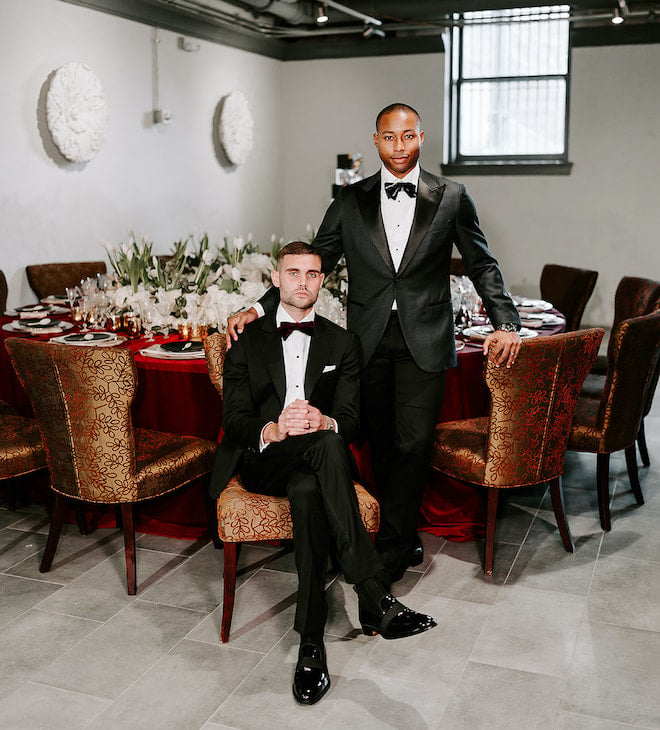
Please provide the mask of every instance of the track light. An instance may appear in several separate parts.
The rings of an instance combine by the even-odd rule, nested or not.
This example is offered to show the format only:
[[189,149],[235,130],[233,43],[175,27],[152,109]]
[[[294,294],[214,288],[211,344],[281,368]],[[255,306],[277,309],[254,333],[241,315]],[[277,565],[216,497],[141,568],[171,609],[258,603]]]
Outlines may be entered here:
[[385,33],[382,29],[378,28],[373,25],[366,23],[362,34],[364,38],[376,37],[383,38],[385,37]]
[[616,25],[620,24],[624,22],[624,19],[620,12],[618,8],[615,8],[611,22]]
[[317,12],[316,23],[320,25],[324,24],[328,22],[329,18],[327,14],[327,7],[325,3],[317,5]]

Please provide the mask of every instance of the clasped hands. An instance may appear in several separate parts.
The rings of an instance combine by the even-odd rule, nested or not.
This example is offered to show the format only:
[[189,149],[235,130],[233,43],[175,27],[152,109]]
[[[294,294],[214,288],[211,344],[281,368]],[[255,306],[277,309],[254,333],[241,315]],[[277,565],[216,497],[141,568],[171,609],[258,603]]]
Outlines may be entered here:
[[265,443],[279,442],[290,436],[303,435],[327,429],[327,420],[320,410],[313,406],[306,400],[297,399],[282,410],[276,423],[270,423],[263,432],[263,438]]

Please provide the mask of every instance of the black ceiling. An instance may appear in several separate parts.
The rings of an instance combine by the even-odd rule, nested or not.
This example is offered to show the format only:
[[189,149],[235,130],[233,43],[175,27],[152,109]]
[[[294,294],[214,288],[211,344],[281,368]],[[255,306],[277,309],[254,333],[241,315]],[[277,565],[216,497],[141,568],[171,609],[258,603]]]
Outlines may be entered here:
[[[449,25],[452,13],[513,7],[511,0],[360,0],[345,0],[329,3],[327,10],[329,21],[323,26],[316,25],[317,8],[322,4],[314,0],[63,0],[191,36],[224,44],[283,60],[389,55],[443,51],[442,32]],[[571,38],[573,46],[660,43],[660,4],[621,0],[580,0],[571,6]],[[382,23],[374,26],[384,32],[384,37],[363,35],[369,25],[364,19],[350,14],[350,9]],[[610,22],[614,9],[621,6],[626,21],[616,26]],[[516,1],[514,7],[533,7],[540,2]]]

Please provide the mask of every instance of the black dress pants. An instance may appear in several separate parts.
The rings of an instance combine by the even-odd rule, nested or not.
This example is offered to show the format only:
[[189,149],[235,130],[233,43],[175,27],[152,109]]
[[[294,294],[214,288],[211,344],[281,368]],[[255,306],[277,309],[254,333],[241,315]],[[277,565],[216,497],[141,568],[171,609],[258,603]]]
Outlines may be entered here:
[[366,428],[381,514],[380,530],[376,538],[376,547],[382,558],[390,578],[405,567],[417,539],[417,521],[427,479],[430,451],[444,395],[445,372],[425,372],[417,366],[406,344],[396,312],[392,312],[382,339],[361,376],[362,416]]
[[346,445],[339,435],[331,431],[320,431],[300,436],[288,437],[284,441],[270,444],[262,453],[246,452],[240,462],[239,469],[245,488],[256,493],[289,497],[293,526],[295,558],[299,581],[298,598],[294,628],[301,634],[323,633],[327,612],[325,593],[325,575],[327,571],[330,538],[335,540],[338,559],[348,583],[360,583],[379,574],[384,567],[361,520]]

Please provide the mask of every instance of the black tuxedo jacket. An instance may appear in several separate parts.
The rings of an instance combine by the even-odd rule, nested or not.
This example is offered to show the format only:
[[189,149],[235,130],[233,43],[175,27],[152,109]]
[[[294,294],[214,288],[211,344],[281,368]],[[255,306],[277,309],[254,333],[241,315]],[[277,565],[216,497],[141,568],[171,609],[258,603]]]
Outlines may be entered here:
[[[365,364],[369,361],[384,332],[395,297],[404,338],[418,366],[426,371],[437,372],[455,366],[456,359],[449,276],[453,244],[457,247],[494,326],[507,322],[520,323],[516,308],[506,291],[498,263],[489,250],[484,235],[480,229],[475,206],[462,184],[420,170],[416,208],[410,235],[399,270],[395,271],[388,246],[380,209],[380,173],[341,189],[327,211],[313,244],[323,259],[323,268],[326,273],[332,270],[343,253],[346,257],[349,282],[347,315],[348,328],[360,336]],[[266,312],[276,308],[278,293],[269,290],[261,301]]]
[[[270,421],[276,422],[283,407],[286,383],[281,337],[277,332],[274,313],[248,324],[242,334],[227,353],[224,364],[223,383],[223,438],[219,446],[210,488],[210,496],[217,497],[236,471],[239,460],[245,448],[257,451],[262,428]],[[339,432],[347,445],[358,437],[359,430],[359,380],[360,358],[359,339],[354,335],[317,314],[310,345],[304,385],[306,399],[323,413],[337,420]]]

